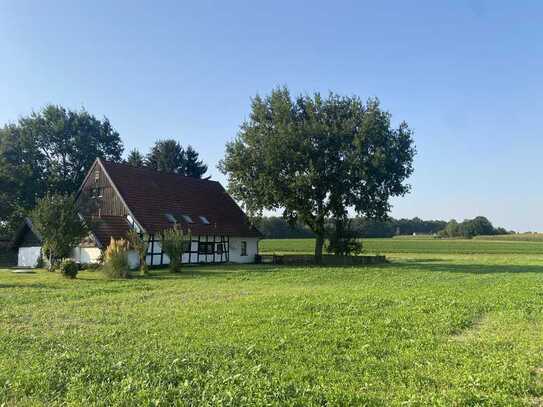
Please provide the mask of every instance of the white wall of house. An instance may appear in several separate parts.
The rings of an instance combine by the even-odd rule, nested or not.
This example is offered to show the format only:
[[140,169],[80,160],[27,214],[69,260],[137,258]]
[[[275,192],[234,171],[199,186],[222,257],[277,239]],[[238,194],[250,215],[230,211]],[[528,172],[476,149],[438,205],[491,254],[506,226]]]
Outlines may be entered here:
[[[230,251],[229,256],[230,262],[237,263],[252,263],[255,261],[255,257],[258,253],[258,238],[231,237],[229,240],[229,247]],[[246,242],[246,255],[243,255],[242,250],[243,242]]]
[[18,267],[25,267],[36,268],[38,260],[41,254],[41,247],[20,247],[18,250]]
[[81,247],[79,246],[72,249],[71,257],[75,262],[83,264],[98,263],[101,253],[101,249],[94,247]]

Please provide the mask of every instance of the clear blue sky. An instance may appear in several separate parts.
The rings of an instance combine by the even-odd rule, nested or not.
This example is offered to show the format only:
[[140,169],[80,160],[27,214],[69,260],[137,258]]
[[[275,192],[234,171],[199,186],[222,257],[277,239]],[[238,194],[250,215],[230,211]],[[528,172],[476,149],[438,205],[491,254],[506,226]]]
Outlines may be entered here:
[[320,91],[380,97],[383,106],[392,113],[395,123],[405,119],[414,130],[418,153],[410,196],[395,201],[392,216],[455,219],[486,215],[496,224],[519,230],[543,230],[543,189],[538,181],[542,170],[543,56],[543,3],[539,1],[419,1],[415,2],[313,1],[144,2],[128,1],[25,1],[5,0],[0,3],[0,123],[6,123],[50,103],[76,108],[83,106],[98,117],[107,116],[121,135],[128,151],[135,146],[145,153],[157,138],[173,138],[194,146],[209,165],[214,179],[225,181],[214,167],[224,153],[224,144],[235,136],[239,125],[248,115],[250,98],[258,93],[265,94],[277,85],[287,85],[293,93]]

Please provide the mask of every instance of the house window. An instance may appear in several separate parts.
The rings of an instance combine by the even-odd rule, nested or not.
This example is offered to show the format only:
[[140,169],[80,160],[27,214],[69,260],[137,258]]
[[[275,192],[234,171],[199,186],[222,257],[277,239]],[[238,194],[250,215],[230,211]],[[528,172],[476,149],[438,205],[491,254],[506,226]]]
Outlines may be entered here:
[[210,242],[199,242],[198,247],[198,252],[201,254],[214,254],[214,243]]
[[90,191],[91,198],[101,198],[102,196],[102,188],[91,188]]
[[223,243],[218,243],[216,247],[216,252],[217,254],[222,255],[224,251],[224,247]]
[[192,219],[189,215],[185,214],[182,214],[181,216],[185,222],[190,224],[194,223]]
[[94,178],[95,182],[98,182],[100,178],[100,171],[98,170],[96,170],[94,174]]
[[209,220],[204,216],[199,216],[199,218],[203,224],[208,225],[210,224]]
[[242,241],[241,244],[241,256],[247,256],[247,243],[246,241]]

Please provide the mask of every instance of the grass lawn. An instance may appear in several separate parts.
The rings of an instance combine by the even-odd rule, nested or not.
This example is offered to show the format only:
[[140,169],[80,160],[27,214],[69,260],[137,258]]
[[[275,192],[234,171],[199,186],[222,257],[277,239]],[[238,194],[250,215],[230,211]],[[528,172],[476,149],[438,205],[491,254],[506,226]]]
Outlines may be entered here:
[[[501,251],[480,241],[461,242],[449,251],[420,240],[415,243],[403,240],[413,251],[398,252],[397,245],[391,263],[383,266],[322,268],[265,266],[234,266],[185,268],[180,276],[157,270],[151,278],[122,281],[106,281],[96,272],[81,272],[75,281],[42,271],[22,276],[0,269],[0,406],[39,405],[237,405],[543,405],[543,250],[533,248],[529,242],[506,242]],[[381,252],[394,243],[374,241]]]

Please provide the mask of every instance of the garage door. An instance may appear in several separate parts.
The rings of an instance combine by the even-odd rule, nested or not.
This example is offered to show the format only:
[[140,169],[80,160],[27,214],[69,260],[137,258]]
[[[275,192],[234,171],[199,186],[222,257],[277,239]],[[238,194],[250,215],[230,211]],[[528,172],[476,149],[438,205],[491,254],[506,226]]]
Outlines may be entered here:
[[36,267],[41,251],[41,247],[20,247],[18,251],[18,267]]

